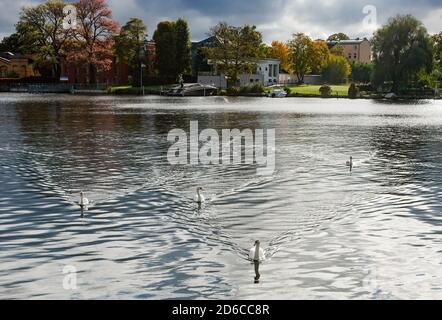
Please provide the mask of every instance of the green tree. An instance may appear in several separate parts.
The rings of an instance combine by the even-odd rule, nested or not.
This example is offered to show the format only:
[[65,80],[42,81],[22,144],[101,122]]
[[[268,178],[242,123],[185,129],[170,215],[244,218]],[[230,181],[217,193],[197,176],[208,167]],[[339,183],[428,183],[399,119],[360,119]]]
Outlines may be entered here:
[[169,21],[161,21],[157,26],[157,28],[153,36],[153,38],[156,44],[156,66],[160,76],[174,77],[176,78],[178,73],[177,70],[178,70],[176,58],[177,56],[177,37],[176,33],[175,22]]
[[24,41],[20,43],[22,51],[35,54],[36,64],[39,65],[50,63],[53,77],[59,80],[61,71],[60,66],[61,59],[65,54],[65,46],[67,42],[72,35],[72,30],[63,28],[63,24],[65,17],[63,10],[66,3],[59,0],[51,0],[36,6],[23,8],[20,14],[19,21],[16,26],[17,32]]
[[191,48],[190,33],[187,21],[181,18],[175,22],[176,38],[176,68],[177,66],[176,74],[184,74],[188,75],[192,73],[191,66],[191,61],[192,63],[191,54]]
[[351,69],[352,71],[350,77],[354,82],[359,83],[368,83],[371,81],[373,70],[373,64],[368,64],[357,62],[355,62],[351,64]]
[[342,33],[337,33],[333,34],[328,37],[327,41],[335,41],[350,40],[349,36],[344,33],[340,32]]
[[256,30],[256,26],[247,25],[240,27],[231,26],[223,22],[211,29],[210,34],[214,40],[213,46],[204,50],[207,57],[215,63],[219,71],[225,74],[231,83],[237,84],[241,73],[252,73],[256,66],[256,62],[259,58],[261,52],[260,48],[262,43],[262,34]]
[[330,49],[330,53],[334,55],[341,56],[345,57],[344,51],[344,47],[341,45],[337,44],[335,45]]
[[143,21],[137,18],[131,18],[121,29],[120,34],[115,37],[115,50],[117,57],[124,59],[130,67],[131,71],[131,75],[135,83],[140,83],[140,73],[139,71],[142,63],[146,63],[146,59],[143,48],[145,42],[147,37],[147,29]]
[[431,72],[433,61],[433,51],[431,39],[422,23],[411,15],[391,17],[388,22],[376,32],[372,41],[375,60],[374,71],[374,84],[378,86],[383,85],[386,81],[390,81],[392,85],[391,91],[398,94],[400,89],[408,87],[411,83],[417,79],[422,71]]
[[[24,53],[23,49],[24,47],[24,40],[22,36],[18,33],[17,32],[10,35],[11,36],[4,37],[2,41],[0,43],[0,52]],[[27,52],[30,53],[34,53],[32,52]]]
[[304,81],[305,74],[311,71],[313,62],[314,50],[315,52],[314,44],[310,37],[302,33],[298,33],[293,35],[292,39],[288,41],[287,45],[288,45],[290,53],[289,59],[292,69],[298,80],[298,83],[303,83]]
[[347,59],[341,56],[330,55],[328,62],[323,71],[323,79],[329,83],[336,84],[342,83],[347,81],[349,76],[351,72],[351,67]]
[[435,68],[437,68],[441,73],[442,71],[442,32],[432,36],[432,38],[434,46],[434,56]]

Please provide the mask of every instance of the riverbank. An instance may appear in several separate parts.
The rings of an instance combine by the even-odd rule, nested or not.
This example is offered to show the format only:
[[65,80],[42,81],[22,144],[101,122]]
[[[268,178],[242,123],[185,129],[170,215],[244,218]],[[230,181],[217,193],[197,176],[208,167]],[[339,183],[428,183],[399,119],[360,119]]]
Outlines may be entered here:
[[[84,95],[125,95],[129,96],[150,95],[163,95],[165,91],[178,85],[175,84],[160,86],[144,86],[144,93],[141,87],[125,86],[88,85],[50,84],[29,84],[27,85],[22,84],[0,91],[3,92],[30,93],[34,94],[43,93],[66,93]],[[288,93],[286,98],[313,98],[336,99],[349,99],[348,92],[349,85],[330,85],[330,95],[326,96],[321,95],[320,91],[321,85],[303,85],[299,86],[293,85],[288,86],[270,87],[263,87],[264,92],[249,92],[246,90],[219,90],[218,96],[241,97],[268,97],[269,93],[276,88],[282,88]],[[360,91],[355,99],[362,99],[381,100],[385,99],[385,93],[377,93]],[[411,93],[403,96],[398,96],[396,100],[403,100],[442,99],[441,94],[437,97],[426,95],[418,95]]]
[[[321,85],[279,86],[288,92],[287,98],[304,98],[345,99],[349,99],[348,90],[350,85],[345,84],[343,85],[330,85],[331,93],[329,96],[322,96],[320,92]],[[268,94],[276,87],[265,87],[263,92],[244,92],[238,91],[233,93],[225,90],[220,90],[218,96],[243,97],[268,97]],[[119,86],[117,87],[111,87],[107,90],[109,94],[122,95],[142,95],[143,93],[141,87],[123,86]],[[157,95],[161,95],[166,90],[177,85],[168,85],[166,86],[148,86],[144,87],[144,94]],[[381,93],[373,93],[360,91],[356,98],[351,99],[371,99],[375,100],[384,99],[385,94]],[[427,96],[407,95],[397,97],[398,100],[408,100],[431,99],[441,99],[442,97]]]

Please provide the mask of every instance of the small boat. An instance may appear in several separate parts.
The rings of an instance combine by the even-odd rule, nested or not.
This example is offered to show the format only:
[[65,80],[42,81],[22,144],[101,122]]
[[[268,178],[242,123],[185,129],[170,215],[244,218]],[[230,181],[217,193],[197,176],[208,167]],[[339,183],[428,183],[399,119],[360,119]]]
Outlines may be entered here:
[[275,89],[271,91],[268,96],[272,98],[285,98],[287,96],[287,92],[283,89]]
[[394,93],[389,93],[385,95],[385,97],[384,95],[385,99],[394,100],[398,99],[398,96]]
[[179,86],[172,88],[166,92],[165,93],[166,95],[171,96],[211,96],[216,95],[219,89],[213,86],[196,83],[197,84],[186,84],[183,86]]

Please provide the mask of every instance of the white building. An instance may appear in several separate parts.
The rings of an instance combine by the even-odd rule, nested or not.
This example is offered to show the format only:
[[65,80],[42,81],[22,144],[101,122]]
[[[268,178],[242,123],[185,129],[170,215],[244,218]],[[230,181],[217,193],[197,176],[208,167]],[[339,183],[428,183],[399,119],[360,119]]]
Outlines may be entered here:
[[[265,86],[277,85],[279,81],[280,59],[263,59],[256,62],[256,68],[254,72],[250,74],[245,73],[240,75],[240,84],[241,86],[259,83],[263,84]],[[212,72],[203,72],[198,74],[198,83],[206,85],[213,85],[219,88],[223,89],[227,87],[227,81],[225,75],[216,71],[216,65],[212,64],[213,70]],[[208,63],[211,64],[210,60]]]

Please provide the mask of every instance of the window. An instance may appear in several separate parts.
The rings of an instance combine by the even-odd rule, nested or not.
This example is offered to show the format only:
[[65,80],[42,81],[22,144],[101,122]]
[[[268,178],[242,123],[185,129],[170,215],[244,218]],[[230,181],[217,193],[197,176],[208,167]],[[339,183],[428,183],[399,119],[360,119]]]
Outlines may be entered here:
[[277,75],[277,65],[275,65],[277,64],[273,65],[273,77],[275,77],[276,79]]
[[354,59],[357,59],[357,53],[354,53]]
[[272,70],[272,66],[270,63],[269,68],[269,77],[272,77],[272,73],[273,69]]
[[250,79],[250,83],[253,83],[255,81],[252,79]]
[[352,57],[351,53],[349,53],[348,56],[349,59],[353,58]]

